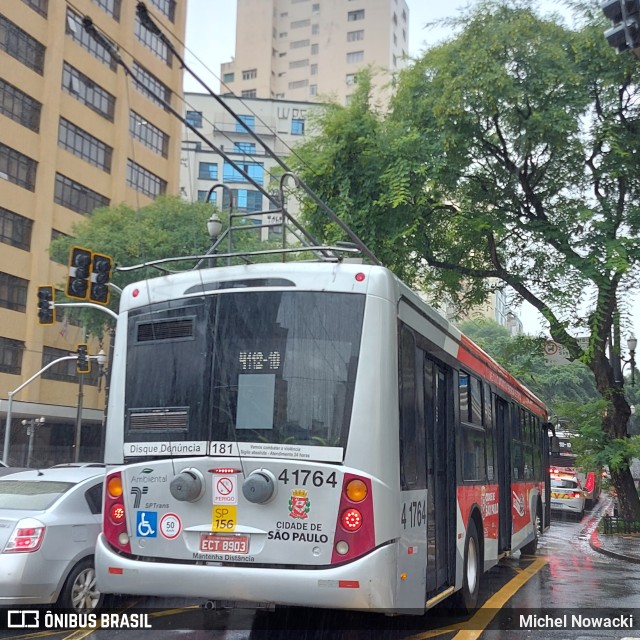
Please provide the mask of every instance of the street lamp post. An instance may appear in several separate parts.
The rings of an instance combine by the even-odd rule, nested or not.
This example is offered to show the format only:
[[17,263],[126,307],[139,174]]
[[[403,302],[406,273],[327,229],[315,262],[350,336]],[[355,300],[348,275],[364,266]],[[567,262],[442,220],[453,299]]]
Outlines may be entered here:
[[[217,245],[218,238],[222,229],[222,221],[215,211],[208,220],[207,223],[207,229],[211,243],[210,253],[215,256],[217,249],[216,245]],[[212,266],[216,266],[216,261],[214,256],[210,261]]]
[[635,368],[636,364],[635,359],[635,353],[637,346],[637,339],[633,334],[627,338],[627,345],[629,352],[629,359],[624,361],[625,367],[628,363],[631,368],[631,378],[630,380],[631,386],[635,386]]
[[27,420],[22,420],[22,425],[27,427],[28,443],[28,449],[26,465],[28,467],[30,467],[33,449],[33,444],[36,428],[38,426],[42,426],[45,422],[45,417],[41,416],[40,418],[36,418]]
[[[223,227],[223,223],[215,210],[207,221],[207,231],[211,241],[211,246],[205,254],[213,256],[217,253],[217,247],[221,239],[220,235]],[[226,185],[222,183],[217,183],[210,188],[205,199],[205,203],[211,203],[211,199],[214,192],[219,188],[222,192],[222,198],[221,209],[224,202],[224,192],[228,193],[229,203],[229,211],[231,215],[233,208],[233,191]],[[214,256],[208,260],[211,267],[216,266],[216,260]],[[206,258],[202,258],[198,263],[195,268],[204,268],[203,264]],[[229,241],[231,240],[229,234]]]

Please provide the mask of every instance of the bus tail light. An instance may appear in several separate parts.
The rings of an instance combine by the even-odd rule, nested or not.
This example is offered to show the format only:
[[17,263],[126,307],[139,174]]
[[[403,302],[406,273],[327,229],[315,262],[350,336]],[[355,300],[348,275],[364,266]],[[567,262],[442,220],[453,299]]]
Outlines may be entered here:
[[373,503],[370,479],[346,473],[343,479],[343,484],[337,518],[337,523],[332,556],[332,564],[342,563],[364,555],[373,549],[375,545],[375,537]]
[[121,472],[116,471],[108,475],[105,482],[105,499],[103,521],[103,530],[106,538],[110,545],[119,550],[127,553],[131,553],[129,538],[126,521],[126,511],[124,503],[123,489]]

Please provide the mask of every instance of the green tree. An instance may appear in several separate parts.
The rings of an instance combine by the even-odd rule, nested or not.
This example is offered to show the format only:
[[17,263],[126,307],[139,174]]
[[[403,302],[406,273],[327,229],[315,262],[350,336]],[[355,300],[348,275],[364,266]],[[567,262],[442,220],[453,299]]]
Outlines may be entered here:
[[552,416],[565,416],[567,403],[583,406],[602,400],[596,388],[593,375],[584,363],[577,361],[566,364],[556,364],[548,362],[543,354],[544,339],[524,335],[511,336],[508,330],[491,320],[480,319],[464,321],[458,324],[459,329],[514,375],[545,402]]
[[[630,411],[618,362],[607,353],[607,340],[627,311],[622,302],[628,288],[638,283],[640,248],[637,238],[640,225],[640,88],[637,59],[629,55],[617,56],[603,37],[605,22],[598,4],[576,4],[577,28],[567,28],[556,18],[542,18],[527,0],[491,0],[468,7],[452,25],[458,31],[446,42],[428,50],[401,75],[390,115],[384,119],[369,109],[367,82],[362,82],[350,107],[329,109],[322,120],[321,135],[297,150],[303,179],[343,217],[380,258],[399,274],[439,296],[446,295],[466,306],[484,300],[493,281],[509,287],[541,313],[553,339],[590,368],[598,391],[608,404],[602,428],[611,444],[626,437]],[[628,467],[629,459],[620,459],[610,468],[624,515],[640,520],[640,502]],[[584,353],[574,336],[589,334],[589,347]],[[307,202],[305,212],[313,223],[314,207]]]
[[[71,236],[60,236],[51,242],[50,251],[52,259],[67,264],[71,246],[81,246],[103,254],[112,256],[117,267],[131,266],[157,259],[206,254],[211,244],[205,223],[215,210],[223,222],[224,229],[228,226],[228,213],[216,210],[211,204],[201,202],[190,203],[175,197],[166,196],[157,199],[148,205],[136,210],[125,204],[97,209],[73,227]],[[154,268],[144,268],[133,271],[114,271],[112,282],[121,288],[132,282],[164,273]],[[90,333],[101,336],[108,317],[98,311],[84,310],[79,312]],[[239,233],[234,234],[234,250],[247,250],[258,247],[259,241],[255,233]],[[178,270],[182,268],[193,268],[195,261],[179,263],[170,263],[164,266],[168,270]],[[110,306],[116,311],[118,306],[118,295],[111,297]],[[226,244],[218,252],[226,252]],[[270,245],[259,245],[264,248]]]

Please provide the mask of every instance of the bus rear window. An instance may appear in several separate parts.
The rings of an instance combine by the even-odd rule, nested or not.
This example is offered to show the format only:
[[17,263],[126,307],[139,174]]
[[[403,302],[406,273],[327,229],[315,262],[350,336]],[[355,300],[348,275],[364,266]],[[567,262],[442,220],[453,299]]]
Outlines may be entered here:
[[[229,441],[328,446],[345,446],[348,432],[359,353],[365,298],[362,294],[294,291],[289,290],[222,293],[189,300],[181,305],[159,306],[131,316],[129,334],[132,347],[128,355],[126,398],[128,416],[127,441],[148,440]],[[139,324],[152,322],[157,327],[172,322],[181,322],[183,318],[193,319],[193,329],[188,337],[181,334],[172,341],[164,330],[157,341],[154,332],[147,332],[145,341],[137,340]]]

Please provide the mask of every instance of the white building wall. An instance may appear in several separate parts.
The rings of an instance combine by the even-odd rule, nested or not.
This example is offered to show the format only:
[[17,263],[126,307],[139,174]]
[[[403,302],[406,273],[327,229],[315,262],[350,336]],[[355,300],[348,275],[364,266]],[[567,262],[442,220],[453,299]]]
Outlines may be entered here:
[[[234,117],[213,96],[197,93],[186,93],[185,100],[188,120],[199,125],[197,130],[251,175],[262,176],[261,185],[269,192],[278,189],[279,181],[273,170],[282,172],[276,160],[268,155],[258,142],[238,124]],[[260,194],[256,187],[242,179],[218,153],[209,147],[188,128],[184,127],[181,149],[180,196],[189,201],[206,200],[210,190],[216,184],[224,184],[234,191],[235,209],[239,211],[266,211],[271,208],[268,199]],[[253,99],[240,99],[233,97],[220,98],[231,110],[249,121],[255,134],[280,158],[284,159],[292,153],[292,149],[303,141],[308,134],[308,118],[312,112],[323,107],[316,103],[279,100]],[[298,212],[297,201],[291,197],[286,204],[292,216]],[[217,205],[222,192],[222,188],[215,188],[211,195]],[[275,216],[264,216],[263,224],[276,222],[279,218]],[[269,233],[265,229],[263,238]]]

